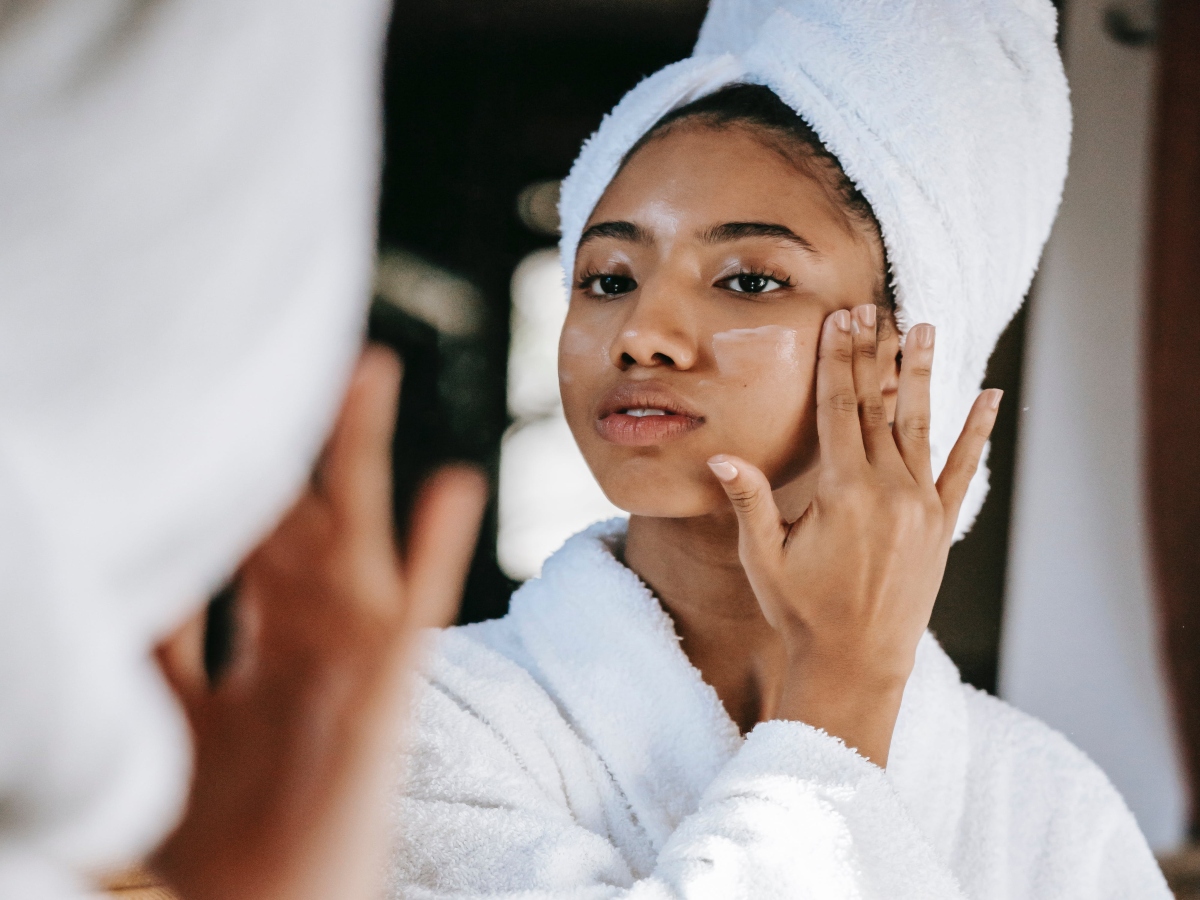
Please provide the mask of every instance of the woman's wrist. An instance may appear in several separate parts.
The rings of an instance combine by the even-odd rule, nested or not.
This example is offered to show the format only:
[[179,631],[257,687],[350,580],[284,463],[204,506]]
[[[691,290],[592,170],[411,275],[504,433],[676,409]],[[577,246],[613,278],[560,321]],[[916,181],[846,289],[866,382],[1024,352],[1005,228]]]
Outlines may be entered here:
[[845,744],[881,767],[886,766],[891,741],[907,678],[891,673],[871,673],[846,664],[814,668],[811,658],[806,663],[789,665],[780,699],[773,718],[803,722],[841,739]]

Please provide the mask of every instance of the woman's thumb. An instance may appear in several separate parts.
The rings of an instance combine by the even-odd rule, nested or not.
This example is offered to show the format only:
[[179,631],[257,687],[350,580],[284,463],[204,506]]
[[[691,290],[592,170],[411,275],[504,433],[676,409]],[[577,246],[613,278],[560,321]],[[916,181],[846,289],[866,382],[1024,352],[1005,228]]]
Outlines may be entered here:
[[767,478],[754,466],[736,457],[719,455],[708,459],[708,465],[722,485],[733,506],[739,522],[739,530],[744,547],[764,548],[783,540],[783,524]]

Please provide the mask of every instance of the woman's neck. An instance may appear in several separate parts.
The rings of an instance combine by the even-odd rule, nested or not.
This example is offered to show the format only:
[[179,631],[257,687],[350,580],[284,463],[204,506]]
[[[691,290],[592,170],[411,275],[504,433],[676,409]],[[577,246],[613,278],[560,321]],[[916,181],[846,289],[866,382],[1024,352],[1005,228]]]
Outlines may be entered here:
[[623,561],[649,586],[673,620],[685,654],[715,690],[732,719],[745,734],[758,722],[771,717],[780,695],[785,662],[783,645],[764,617],[738,558],[737,522],[731,511],[728,515],[681,519],[631,516]]

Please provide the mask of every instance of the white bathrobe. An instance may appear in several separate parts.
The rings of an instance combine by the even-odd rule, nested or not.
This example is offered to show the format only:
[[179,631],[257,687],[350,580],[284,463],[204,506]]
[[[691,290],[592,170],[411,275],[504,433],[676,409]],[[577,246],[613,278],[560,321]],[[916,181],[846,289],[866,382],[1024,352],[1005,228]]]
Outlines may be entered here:
[[670,619],[641,581],[614,556],[624,538],[624,524],[614,519],[574,537],[515,595],[506,618],[449,630],[438,637],[419,700],[406,790],[398,802],[398,837],[391,880],[392,898],[877,898],[1058,900],[1062,898],[1170,898],[1170,893],[1127,807],[1100,770],[1056,732],[959,680],[958,672],[930,634],[923,638],[903,700],[886,772],[823,732],[794,721],[760,723],[745,739],[681,649]]

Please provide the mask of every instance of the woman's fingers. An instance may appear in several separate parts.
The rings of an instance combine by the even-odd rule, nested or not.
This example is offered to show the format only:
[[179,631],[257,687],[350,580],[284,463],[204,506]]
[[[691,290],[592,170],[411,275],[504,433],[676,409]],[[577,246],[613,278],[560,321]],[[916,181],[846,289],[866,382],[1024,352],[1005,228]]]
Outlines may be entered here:
[[363,351],[350,382],[342,408],[322,461],[319,480],[321,492],[328,502],[338,526],[354,534],[368,533],[377,528],[380,522],[391,522],[391,446],[398,406],[397,402],[402,374],[400,361],[393,351],[379,345],[370,345]]
[[856,469],[866,459],[858,411],[858,402],[852,366],[854,354],[851,313],[847,310],[837,310],[826,318],[822,332],[818,354],[816,398],[817,408],[817,427],[823,467],[833,471],[844,469]]
[[421,486],[414,503],[405,563],[406,583],[406,622],[410,630],[449,625],[456,613],[467,572],[475,549],[479,526],[487,498],[487,483],[482,473],[469,465],[453,465],[440,468]]
[[759,469],[735,456],[719,455],[708,459],[708,465],[720,482],[732,504],[739,523],[740,543],[744,565],[748,557],[758,559],[762,552],[770,548],[777,550],[782,547],[786,534],[786,529],[774,499],[769,482]]
[[907,468],[917,482],[923,486],[933,483],[929,440],[930,426],[930,384],[934,352],[935,330],[931,324],[918,324],[911,328],[905,342],[899,380],[895,421],[893,430],[894,440]]
[[989,389],[980,394],[973,405],[962,431],[949,455],[945,466],[937,482],[937,489],[949,523],[954,523],[970,482],[976,471],[985,446],[994,425],[1003,391],[996,389]]
[[895,442],[888,426],[887,417],[879,382],[877,359],[878,344],[876,322],[877,309],[872,303],[853,308],[852,313],[853,320],[852,331],[853,356],[852,369],[863,443],[868,462],[875,465],[896,460]]

